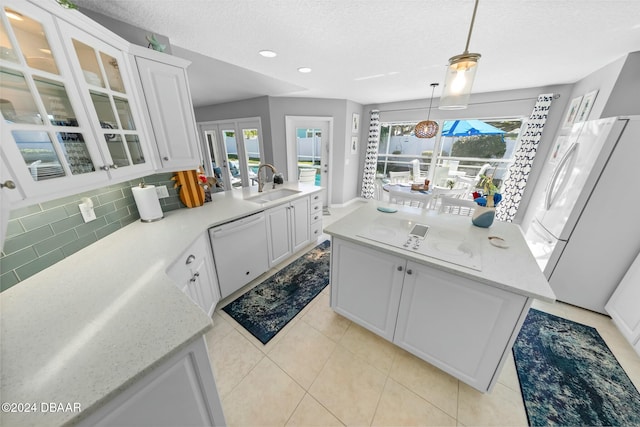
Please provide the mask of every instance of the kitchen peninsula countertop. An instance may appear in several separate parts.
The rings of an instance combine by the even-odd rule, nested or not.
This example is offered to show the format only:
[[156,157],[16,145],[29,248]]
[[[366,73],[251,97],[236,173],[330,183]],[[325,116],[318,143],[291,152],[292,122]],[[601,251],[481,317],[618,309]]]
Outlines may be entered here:
[[[325,233],[362,245],[434,267],[480,282],[518,294],[550,302],[555,301],[555,295],[537,264],[527,245],[520,227],[515,224],[496,221],[488,228],[482,228],[472,225],[470,217],[446,214],[438,214],[432,211],[375,201],[370,201],[366,205],[325,228]],[[361,236],[374,222],[393,224],[392,219],[401,219],[427,225],[435,229],[454,229],[474,241],[481,255],[482,265],[480,270],[466,267],[372,240]],[[509,247],[503,248],[494,246],[490,243],[489,236],[496,236],[503,239]],[[380,206],[399,210],[395,213],[387,213],[376,210]],[[429,239],[430,230],[425,239]],[[404,230],[405,235],[410,230]]]
[[[35,413],[0,412],[0,425],[42,425],[53,426],[76,423],[208,330],[212,324],[211,319],[184,294],[166,274],[166,270],[184,250],[210,227],[234,220],[301,196],[321,191],[320,187],[287,183],[276,187],[296,189],[302,192],[273,202],[257,203],[243,199],[258,193],[254,188],[212,194],[212,201],[201,207],[167,212],[164,219],[150,223],[135,222],[119,230],[16,285],[0,294],[1,318],[0,353],[2,402],[36,405]],[[82,411],[41,412],[41,403],[69,404]]]

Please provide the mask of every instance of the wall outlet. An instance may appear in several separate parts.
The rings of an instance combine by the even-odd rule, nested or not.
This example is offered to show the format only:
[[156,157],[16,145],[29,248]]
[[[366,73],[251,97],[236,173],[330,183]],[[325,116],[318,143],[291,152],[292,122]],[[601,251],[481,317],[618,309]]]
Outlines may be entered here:
[[93,204],[85,203],[81,203],[83,204],[79,204],[79,208],[85,223],[92,221],[96,219],[96,215],[94,210],[93,208]]
[[169,197],[168,191],[166,186],[156,186],[155,189],[158,196],[158,198],[164,198]]

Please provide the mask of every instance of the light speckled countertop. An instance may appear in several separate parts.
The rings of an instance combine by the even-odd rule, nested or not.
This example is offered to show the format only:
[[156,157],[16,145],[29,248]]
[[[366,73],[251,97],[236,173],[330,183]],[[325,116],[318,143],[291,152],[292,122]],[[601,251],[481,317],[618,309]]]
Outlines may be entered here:
[[[258,192],[254,188],[213,194],[212,201],[199,208],[177,210],[166,213],[164,219],[150,223],[136,222],[100,240],[0,294],[0,359],[1,381],[0,397],[2,401],[38,405],[35,413],[0,413],[0,425],[13,426],[41,425],[54,426],[75,422],[110,399],[185,345],[211,328],[211,319],[184,294],[166,274],[166,270],[181,253],[210,227],[257,212],[302,195],[321,191],[320,187],[286,184],[278,187],[301,189],[301,193],[269,203],[259,204],[242,199]],[[56,412],[42,413],[40,409],[43,402],[79,404],[83,412]]]
[[[490,228],[482,228],[472,225],[470,217],[446,214],[438,214],[433,211],[396,205],[391,205],[385,202],[370,201],[366,205],[329,226],[324,228],[325,233],[366,246],[434,267],[518,294],[551,302],[555,300],[555,295],[537,264],[527,245],[519,225],[495,221]],[[482,258],[482,266],[481,271],[461,266],[358,236],[365,231],[369,224],[391,218],[399,218],[430,226],[434,229],[453,229],[476,241]],[[498,236],[508,244],[508,248],[499,248],[490,244],[488,236]],[[377,210],[379,206],[398,208],[398,213],[384,213]]]

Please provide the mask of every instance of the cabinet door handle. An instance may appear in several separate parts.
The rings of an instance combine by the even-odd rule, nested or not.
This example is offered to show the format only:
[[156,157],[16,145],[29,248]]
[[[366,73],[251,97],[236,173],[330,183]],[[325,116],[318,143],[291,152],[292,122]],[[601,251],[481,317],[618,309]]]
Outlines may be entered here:
[[99,168],[102,170],[107,171],[111,168],[108,165],[104,165]]
[[402,266],[398,266],[397,269],[397,271],[403,271],[403,267]]
[[0,188],[15,189],[16,187],[15,182],[11,180],[7,180],[3,183],[0,183]]
[[406,272],[407,275],[411,275],[412,274],[412,270],[410,269],[409,268]]
[[196,257],[192,254],[188,256],[185,263],[186,265],[190,264],[194,261]]
[[199,276],[200,275],[199,272],[196,272],[192,277],[190,280],[190,282],[195,282]]
[[169,159],[170,158],[166,156],[162,158],[164,159],[162,160],[168,161]]

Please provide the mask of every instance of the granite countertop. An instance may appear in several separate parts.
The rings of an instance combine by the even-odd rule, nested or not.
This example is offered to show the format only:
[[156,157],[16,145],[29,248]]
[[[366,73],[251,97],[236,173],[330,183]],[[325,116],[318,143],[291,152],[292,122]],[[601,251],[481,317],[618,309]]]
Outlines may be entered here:
[[[550,302],[555,301],[555,295],[537,264],[527,245],[520,227],[515,224],[496,221],[488,228],[482,228],[472,225],[470,217],[446,214],[438,214],[434,211],[397,205],[376,201],[370,201],[366,205],[325,228],[324,232],[331,235],[440,269],[480,282],[526,296]],[[392,218],[405,220],[428,225],[435,230],[455,230],[474,242],[481,255],[481,270],[470,268],[362,237],[371,223],[384,221],[390,225],[400,221],[393,221]],[[489,236],[496,236],[504,240],[508,247],[504,248],[496,247],[490,243]],[[386,207],[398,209],[397,213],[386,213],[378,211],[377,207]]]
[[[171,355],[207,331],[212,325],[211,319],[183,293],[166,274],[166,270],[183,251],[209,228],[321,190],[317,187],[286,183],[279,188],[300,189],[300,193],[268,203],[256,203],[243,199],[258,194],[255,188],[213,194],[212,201],[201,207],[168,212],[162,220],[150,223],[135,222],[100,240],[0,294],[0,350],[2,402],[36,405],[36,413],[0,413],[0,425],[59,425],[75,422],[113,397]],[[78,404],[82,412],[73,411],[41,413],[41,403]]]

